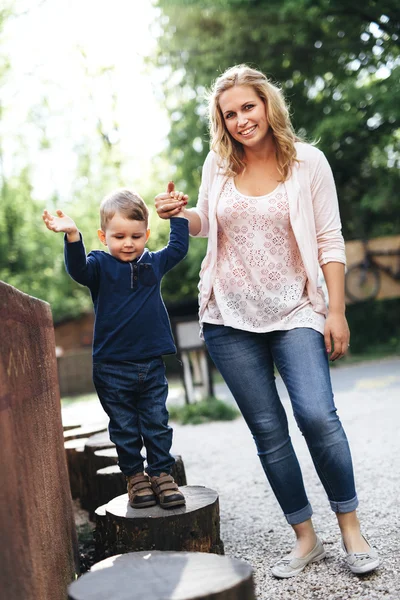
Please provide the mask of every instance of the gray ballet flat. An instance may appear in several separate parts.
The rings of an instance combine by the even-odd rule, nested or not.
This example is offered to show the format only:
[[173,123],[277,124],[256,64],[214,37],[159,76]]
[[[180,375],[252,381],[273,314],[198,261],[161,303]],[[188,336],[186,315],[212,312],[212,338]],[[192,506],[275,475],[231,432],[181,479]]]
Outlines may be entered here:
[[[356,574],[365,574],[374,570],[380,565],[380,560],[378,554],[376,550],[370,546],[370,550],[365,553],[348,553],[342,538],[341,542],[342,548],[346,555],[345,557],[345,561],[347,565],[352,572]],[[370,545],[364,536],[363,536],[366,542]]]
[[325,558],[326,553],[322,543],[318,537],[316,544],[309,554],[302,558],[284,558],[279,560],[271,569],[273,575],[278,578],[289,578],[297,575],[310,563],[319,561]]

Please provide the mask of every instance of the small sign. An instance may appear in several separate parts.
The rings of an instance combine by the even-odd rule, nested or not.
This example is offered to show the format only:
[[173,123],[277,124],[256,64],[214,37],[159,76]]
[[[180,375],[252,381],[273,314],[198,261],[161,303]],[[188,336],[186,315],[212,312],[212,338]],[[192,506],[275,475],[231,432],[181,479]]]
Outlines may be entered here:
[[200,338],[200,329],[197,317],[196,320],[188,321],[179,321],[175,322],[175,327],[176,341],[179,351],[186,350],[191,350],[200,349],[204,347],[204,342]]

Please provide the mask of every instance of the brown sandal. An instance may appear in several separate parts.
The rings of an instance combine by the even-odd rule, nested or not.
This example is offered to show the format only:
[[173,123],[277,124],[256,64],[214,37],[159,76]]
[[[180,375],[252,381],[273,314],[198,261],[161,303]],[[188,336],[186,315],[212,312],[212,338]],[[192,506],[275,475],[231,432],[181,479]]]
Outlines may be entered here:
[[157,497],[161,507],[166,508],[185,505],[185,498],[181,491],[179,490],[177,485],[172,476],[166,473],[161,473],[160,475],[151,477],[151,485],[153,490]]
[[149,476],[142,471],[131,476],[126,477],[127,483],[127,488],[129,500],[129,504],[134,508],[150,507],[156,505],[157,501],[151,485]]

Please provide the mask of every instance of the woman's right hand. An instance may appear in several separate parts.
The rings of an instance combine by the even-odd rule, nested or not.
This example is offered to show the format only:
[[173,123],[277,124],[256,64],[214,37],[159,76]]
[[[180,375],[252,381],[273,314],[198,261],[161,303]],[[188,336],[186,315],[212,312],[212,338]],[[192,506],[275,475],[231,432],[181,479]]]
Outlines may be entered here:
[[170,181],[167,187],[167,192],[159,194],[155,197],[155,205],[157,213],[160,218],[167,219],[177,215],[186,205],[189,197],[181,192],[175,192],[174,182]]

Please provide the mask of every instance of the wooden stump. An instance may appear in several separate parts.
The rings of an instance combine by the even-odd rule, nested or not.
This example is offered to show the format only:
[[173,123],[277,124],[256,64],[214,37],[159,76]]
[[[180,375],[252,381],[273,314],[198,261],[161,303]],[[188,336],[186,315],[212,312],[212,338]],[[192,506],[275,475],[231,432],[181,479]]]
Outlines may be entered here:
[[67,440],[82,438],[87,438],[99,433],[106,432],[106,428],[103,422],[102,424],[86,425],[80,426],[74,429],[70,429],[64,430],[64,439]]
[[106,516],[106,506],[104,505],[97,508],[94,513],[95,528],[93,534],[95,546],[95,555],[96,561],[100,561],[109,556],[108,550],[107,539]]
[[0,281],[0,504],[0,599],[5,600],[65,600],[69,583],[74,580],[79,565],[78,548],[65,452],[57,371],[53,322],[50,306]]
[[93,518],[94,511],[99,504],[96,499],[96,487],[95,478],[97,469],[96,466],[96,460],[94,457],[95,452],[103,449],[116,447],[109,438],[108,431],[91,436],[88,440],[85,445],[84,453],[85,457],[85,471],[83,477],[83,484],[81,498],[81,506],[89,512],[89,517]]
[[218,493],[203,486],[183,486],[180,490],[184,493],[186,500],[186,506],[167,509],[162,509],[159,505],[146,508],[134,509],[128,503],[128,495],[124,494],[114,499],[106,505],[107,546],[113,554],[125,553],[132,551],[150,550],[195,551],[223,554],[223,544],[220,538],[219,505]]
[[186,486],[187,482],[185,470],[183,461],[181,455],[173,455],[175,459],[175,462],[171,470],[171,474],[174,478],[178,486]]
[[[109,466],[118,464],[118,455],[115,447],[101,450],[97,450],[94,454],[94,463],[98,470]],[[180,455],[174,455],[175,463],[172,467],[171,474],[174,478],[178,486],[182,486],[187,485],[187,482],[185,470],[182,458]]]
[[251,565],[238,559],[197,552],[153,552],[136,552],[110,557],[93,566],[91,570],[69,586],[68,600],[245,600],[256,600]]
[[108,466],[117,465],[118,463],[118,456],[117,451],[115,446],[113,447],[94,451],[94,459],[97,470]]
[[97,470],[95,478],[95,494],[96,504],[99,505],[107,504],[111,500],[120,495],[126,493],[127,484],[126,483],[126,479],[117,464]]
[[82,426],[78,423],[74,423],[66,424],[63,423],[63,430],[64,432],[69,430],[74,429],[81,427]]
[[72,498],[81,498],[83,483],[82,477],[85,470],[84,465],[85,456],[84,455],[84,448],[88,438],[79,438],[66,441],[64,444],[66,454],[69,478],[71,492]]

